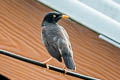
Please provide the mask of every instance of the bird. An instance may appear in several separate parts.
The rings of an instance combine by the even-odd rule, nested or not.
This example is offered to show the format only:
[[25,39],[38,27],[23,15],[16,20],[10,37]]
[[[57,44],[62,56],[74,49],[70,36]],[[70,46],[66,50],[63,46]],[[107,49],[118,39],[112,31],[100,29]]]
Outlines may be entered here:
[[55,58],[53,59],[58,59],[56,60],[60,62],[64,61],[66,69],[71,70],[76,70],[75,61],[74,63],[73,54],[72,47],[70,42],[68,34],[64,28],[57,23],[60,19],[67,19],[70,17],[66,15],[59,12],[53,11],[52,12],[48,12],[43,19],[41,27],[42,27],[41,35],[42,41],[48,52],[51,56],[48,60],[44,61],[46,63],[52,59]]

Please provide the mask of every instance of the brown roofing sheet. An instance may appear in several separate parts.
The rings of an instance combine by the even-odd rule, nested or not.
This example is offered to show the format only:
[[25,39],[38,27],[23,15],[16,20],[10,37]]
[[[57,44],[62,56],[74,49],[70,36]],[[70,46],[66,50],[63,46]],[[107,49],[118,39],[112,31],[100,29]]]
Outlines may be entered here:
[[[0,49],[4,49],[26,57],[40,61],[44,61],[50,57],[43,45],[41,41],[41,22],[44,16],[47,12],[52,11],[52,10],[45,6],[36,2],[37,1],[31,0],[1,0],[0,3]],[[104,41],[99,39],[97,34],[74,22],[70,20],[62,20],[58,23],[65,27],[70,37],[70,41],[71,41],[74,53],[74,57],[77,68],[76,72],[90,76],[102,79],[103,80],[119,80],[120,78],[120,49],[113,46]],[[12,80],[78,80],[78,78],[76,78],[69,76],[43,68],[21,61],[2,55],[0,55],[0,74],[4,75]],[[48,63],[50,64],[61,68],[64,66],[63,63],[59,63],[54,58],[53,60]]]

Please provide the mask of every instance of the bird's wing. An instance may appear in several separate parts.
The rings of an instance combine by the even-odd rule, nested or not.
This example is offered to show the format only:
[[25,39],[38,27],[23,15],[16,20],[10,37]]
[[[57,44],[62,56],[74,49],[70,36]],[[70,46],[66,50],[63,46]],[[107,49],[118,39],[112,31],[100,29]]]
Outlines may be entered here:
[[[61,30],[62,33],[64,37],[63,36],[63,40],[59,40],[60,45],[59,43],[60,46],[59,47],[63,58],[66,66],[69,70],[70,69],[75,70],[76,69],[73,57],[73,54],[71,44],[69,40],[69,37],[66,31],[63,27],[60,26]],[[61,49],[61,47],[62,47],[62,48]]]
[[[65,44],[68,49],[72,51],[72,47],[70,42],[68,34],[65,29],[61,26],[60,26],[62,34],[63,34],[64,38],[65,41],[60,40],[63,41],[61,42]],[[71,55],[72,56],[73,56],[72,52]]]
[[46,28],[44,28],[46,27],[42,28],[42,33],[41,37],[42,35],[42,40],[46,48],[51,56],[55,58],[59,61],[62,62],[61,55],[57,45],[55,44],[57,44],[57,40],[58,36],[53,33],[54,31],[53,32],[49,32],[49,31],[48,29],[46,33]]
[[64,35],[69,39],[68,33],[66,31],[62,26],[58,26],[60,27],[63,34]]

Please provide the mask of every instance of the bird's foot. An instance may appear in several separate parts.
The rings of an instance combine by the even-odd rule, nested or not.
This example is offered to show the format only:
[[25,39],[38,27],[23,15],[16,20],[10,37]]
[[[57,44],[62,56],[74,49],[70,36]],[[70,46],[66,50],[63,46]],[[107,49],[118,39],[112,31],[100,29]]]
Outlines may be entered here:
[[64,68],[63,67],[64,71],[65,75],[68,71],[68,70],[65,65]]
[[74,72],[75,70],[68,69],[65,65],[64,68],[63,66],[64,72],[65,74],[70,71]]
[[49,69],[49,64],[46,64],[46,67],[48,71]]
[[64,70],[65,75],[68,71],[67,69],[64,69]]
[[50,58],[42,62],[42,63],[46,65],[47,71],[49,69],[49,65],[48,62],[53,59],[52,58],[51,56]]

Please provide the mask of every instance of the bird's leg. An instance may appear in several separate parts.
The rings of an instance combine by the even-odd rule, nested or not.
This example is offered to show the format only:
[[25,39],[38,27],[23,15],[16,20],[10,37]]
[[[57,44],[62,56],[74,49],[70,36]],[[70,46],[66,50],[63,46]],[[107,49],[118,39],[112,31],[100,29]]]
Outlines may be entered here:
[[48,63],[51,59],[52,61],[52,57],[50,57],[50,58],[46,60],[43,62],[41,62],[45,64]]
[[49,69],[49,65],[47,64],[51,59],[52,61],[52,57],[50,57],[50,58],[46,60],[43,62],[41,63],[46,64],[47,69]]

